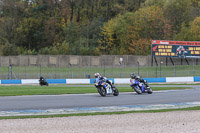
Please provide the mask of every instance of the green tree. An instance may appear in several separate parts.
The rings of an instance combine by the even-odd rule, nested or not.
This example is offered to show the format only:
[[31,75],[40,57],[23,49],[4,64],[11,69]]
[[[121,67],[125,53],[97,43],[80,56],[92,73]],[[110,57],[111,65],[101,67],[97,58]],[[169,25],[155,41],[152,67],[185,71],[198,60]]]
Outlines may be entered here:
[[188,26],[183,23],[182,25],[181,32],[174,38],[178,40],[189,41],[200,41],[200,17],[197,17],[194,21],[190,22],[189,26]]
[[169,21],[170,19],[170,21],[172,25],[172,30],[173,34],[172,39],[173,37],[175,35],[180,32],[182,23],[185,22],[187,25],[193,18],[192,19],[193,14],[192,11],[193,7],[192,9],[192,4],[191,0],[169,0],[171,1],[166,1],[166,2],[164,6],[164,10],[165,16]]
[[115,45],[114,40],[115,42],[114,33],[114,21],[113,19],[103,25],[100,35],[101,37],[101,39],[99,39],[99,47],[100,51],[104,54],[110,54],[113,49],[114,49]]
[[[164,34],[165,26],[165,22],[163,10],[158,6],[149,6],[151,7],[146,7],[139,9],[136,13],[135,11],[134,20],[134,25],[130,26],[129,29],[129,33],[127,37],[130,45],[129,44],[129,49],[128,49],[131,54],[145,54],[150,52],[138,52],[137,53],[138,49],[140,51],[145,51],[149,50],[150,51],[150,49],[149,45],[147,45],[148,43],[151,44],[151,40],[154,39],[164,39],[165,35]],[[146,49],[148,50],[145,50]]]

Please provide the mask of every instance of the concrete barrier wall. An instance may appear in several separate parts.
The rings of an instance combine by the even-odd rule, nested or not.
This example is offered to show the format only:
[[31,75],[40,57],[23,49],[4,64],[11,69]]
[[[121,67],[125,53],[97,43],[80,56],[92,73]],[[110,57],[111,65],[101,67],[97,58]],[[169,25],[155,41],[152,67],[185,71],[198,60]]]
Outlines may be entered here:
[[170,83],[177,82],[194,82],[194,77],[167,77],[166,80],[166,82]]
[[114,81],[114,83],[119,84],[129,84],[130,82],[130,78],[115,78]]
[[67,79],[67,84],[90,84],[90,79],[76,79],[78,80],[74,79]]
[[22,79],[21,82],[23,84],[39,84],[39,79]]
[[[30,55],[26,56],[20,55],[18,56],[0,56],[0,66],[7,66],[11,65],[18,66],[46,66],[44,67],[49,66],[66,67],[72,66],[73,67],[81,67],[90,66],[94,67],[99,66],[112,66],[119,67],[120,65],[120,58],[123,59],[122,64],[124,66],[130,66],[134,67],[138,65],[137,62],[139,62],[140,66],[151,66],[151,62],[152,60],[151,56],[144,56],[124,55],[112,55],[92,56],[85,56],[65,55]],[[156,58],[158,63],[163,62],[163,64],[169,63],[168,64],[168,65],[172,65],[171,61],[169,59],[163,58]],[[187,63],[184,59],[174,58],[173,60],[175,61],[176,65],[184,64],[188,64]],[[198,59],[187,59],[187,61],[191,64],[196,63],[194,64],[198,64]],[[153,65],[155,65],[155,61],[154,60]]]
[[[174,82],[179,83],[196,82],[200,82],[200,77],[164,77],[162,78],[143,78],[148,81],[146,82],[153,83],[170,83]],[[96,79],[47,79],[47,82],[50,84],[94,84],[95,80]],[[37,79],[19,79],[15,80],[0,80],[0,84],[39,84],[39,80]],[[111,78],[107,80],[109,80],[113,83],[118,84],[128,84],[130,83],[130,79],[128,78],[115,78],[113,79]]]

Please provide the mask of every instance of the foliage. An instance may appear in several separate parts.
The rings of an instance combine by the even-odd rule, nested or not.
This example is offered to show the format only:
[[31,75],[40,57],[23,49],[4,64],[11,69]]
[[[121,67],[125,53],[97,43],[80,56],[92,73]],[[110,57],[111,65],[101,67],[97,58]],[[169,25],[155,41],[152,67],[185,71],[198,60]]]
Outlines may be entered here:
[[[101,34],[102,38],[99,42],[99,49],[105,52],[103,53],[105,54],[111,54],[111,52],[119,48],[120,50],[120,54],[128,54],[145,55],[150,54],[150,50],[151,40],[154,39],[163,39],[164,37],[164,21],[164,16],[163,12],[161,8],[157,6],[150,6],[152,7],[147,7],[139,9],[139,10],[134,13],[128,13],[124,15],[126,16],[120,16],[114,20],[115,19],[112,19],[105,24],[104,25]],[[114,52],[115,55],[118,52]]]
[[57,43],[50,47],[45,47],[40,49],[38,53],[40,54],[51,55],[49,54],[54,55],[59,55],[57,54],[64,55],[68,55],[70,51],[69,44],[69,42],[68,44],[65,40],[63,43]]
[[187,26],[187,25],[183,23],[182,26],[181,31],[176,37],[176,39],[183,40],[199,41],[200,41],[200,17],[197,17],[194,21],[190,22],[189,26]]
[[19,53],[19,49],[16,45],[8,43],[6,43],[3,49],[3,55],[7,56],[10,55],[18,55]]
[[104,24],[101,30],[100,37],[101,35],[101,39],[99,39],[99,48],[102,52],[103,51],[104,54],[110,54],[111,51],[115,44],[114,43],[114,21],[112,18],[110,21]]
[[[150,48],[149,44],[152,39],[172,40],[188,40],[199,41],[198,24],[197,25],[200,9],[200,0],[53,0],[1,0],[0,5],[0,43],[3,55],[34,54],[60,54],[83,55],[117,54],[134,54],[145,55],[150,53]],[[142,50],[146,52],[137,52]]]

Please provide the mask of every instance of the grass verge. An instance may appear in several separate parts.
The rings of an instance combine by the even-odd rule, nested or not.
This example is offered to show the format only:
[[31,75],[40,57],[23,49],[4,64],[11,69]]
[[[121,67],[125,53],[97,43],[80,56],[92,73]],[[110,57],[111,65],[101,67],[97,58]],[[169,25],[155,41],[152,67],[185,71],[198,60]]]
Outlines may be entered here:
[[109,115],[122,114],[137,113],[155,113],[164,112],[179,111],[183,111],[196,110],[200,110],[200,106],[195,107],[184,108],[178,109],[168,109],[154,110],[138,111],[129,111],[113,112],[104,112],[88,113],[84,113],[70,114],[66,114],[50,115],[46,115],[30,116],[14,116],[4,117],[0,117],[0,121],[2,119],[19,119],[34,118],[47,118],[62,117],[78,116],[85,116],[100,115]]
[[[97,89],[94,87],[69,87],[49,86],[30,86],[26,85],[28,86],[0,86],[0,96],[13,96],[30,95],[51,95],[68,94],[76,94],[93,93],[97,93]],[[152,87],[153,91],[168,90],[189,89],[191,89],[192,88],[184,87]],[[132,87],[118,87],[120,93],[121,92],[131,92],[134,90],[130,88]]]
[[157,84],[153,83],[149,83],[149,85],[200,85],[200,83],[163,83]]

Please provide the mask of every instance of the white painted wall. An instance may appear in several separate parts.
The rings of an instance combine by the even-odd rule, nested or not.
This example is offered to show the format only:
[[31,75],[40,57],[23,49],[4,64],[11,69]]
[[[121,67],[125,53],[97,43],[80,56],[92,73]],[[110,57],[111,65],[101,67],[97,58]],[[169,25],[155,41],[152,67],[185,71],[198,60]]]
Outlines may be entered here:
[[194,77],[166,77],[166,81],[167,83],[174,82],[194,82]]
[[22,84],[39,84],[39,80],[37,79],[23,79],[21,80]]
[[130,84],[130,78],[114,78],[114,83],[117,84]]
[[67,84],[90,84],[90,79],[67,79]]

